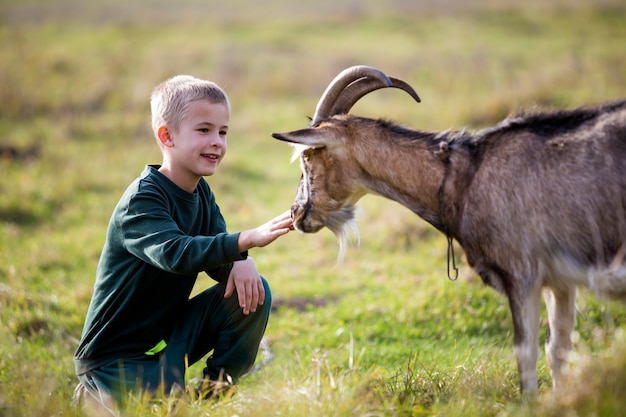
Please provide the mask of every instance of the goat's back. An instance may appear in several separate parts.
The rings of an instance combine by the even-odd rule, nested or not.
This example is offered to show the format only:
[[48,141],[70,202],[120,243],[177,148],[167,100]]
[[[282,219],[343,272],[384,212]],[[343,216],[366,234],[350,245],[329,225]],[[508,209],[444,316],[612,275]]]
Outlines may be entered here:
[[626,100],[595,108],[510,118],[493,128],[479,133],[476,143],[474,173],[461,203],[460,240],[471,246],[465,250],[475,261],[492,263],[507,270],[536,274],[539,268],[551,268],[558,261],[581,266],[598,265],[611,265],[626,241],[626,128]]

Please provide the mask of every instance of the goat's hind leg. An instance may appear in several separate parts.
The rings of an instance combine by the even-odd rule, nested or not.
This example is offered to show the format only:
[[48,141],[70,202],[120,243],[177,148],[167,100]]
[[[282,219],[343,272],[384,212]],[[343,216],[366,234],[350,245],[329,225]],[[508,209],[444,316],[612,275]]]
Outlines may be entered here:
[[575,323],[575,304],[576,290],[574,286],[570,288],[545,288],[543,293],[546,306],[549,324],[545,347],[546,355],[551,374],[554,390],[560,389],[563,367],[568,359],[572,347],[571,336]]

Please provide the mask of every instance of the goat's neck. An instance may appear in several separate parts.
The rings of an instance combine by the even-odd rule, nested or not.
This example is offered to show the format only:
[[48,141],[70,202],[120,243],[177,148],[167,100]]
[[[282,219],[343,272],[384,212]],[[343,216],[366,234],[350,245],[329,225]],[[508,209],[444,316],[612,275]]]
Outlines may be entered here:
[[[437,147],[435,139],[436,134],[424,133],[422,137],[410,140],[403,138],[383,138],[376,144],[365,144],[357,153],[362,173],[363,184],[370,193],[381,195],[397,202],[405,206],[440,230],[445,232],[449,231],[451,220],[446,209],[446,219],[441,215],[442,203],[440,196],[440,190],[444,182],[449,183],[447,179],[450,168],[450,161],[443,161],[437,154]],[[444,189],[444,199],[450,199],[454,197],[448,185]],[[379,143],[387,143],[387,146],[381,147]],[[448,202],[444,201],[446,207],[450,206]]]

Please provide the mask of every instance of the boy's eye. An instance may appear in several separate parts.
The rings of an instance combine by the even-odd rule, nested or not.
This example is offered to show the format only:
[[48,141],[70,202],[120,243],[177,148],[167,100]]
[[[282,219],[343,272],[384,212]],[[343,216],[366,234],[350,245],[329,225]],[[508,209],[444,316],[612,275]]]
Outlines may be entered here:
[[223,131],[221,131],[218,133],[222,136],[226,136],[227,135],[227,131],[222,130]]
[[209,131],[209,129],[207,128],[199,128],[198,131],[202,133],[208,133]]

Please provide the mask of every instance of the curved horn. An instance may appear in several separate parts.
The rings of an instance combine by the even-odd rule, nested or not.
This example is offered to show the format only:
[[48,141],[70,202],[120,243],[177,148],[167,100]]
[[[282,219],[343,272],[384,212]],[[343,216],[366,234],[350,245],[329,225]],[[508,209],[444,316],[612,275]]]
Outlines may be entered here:
[[358,79],[369,77],[377,80],[385,86],[392,86],[392,81],[383,72],[373,67],[362,65],[347,68],[334,78],[323,93],[317,105],[314,117],[311,122],[312,127],[322,120],[330,116],[333,106],[346,86]]
[[376,90],[389,87],[392,87],[400,89],[406,92],[417,102],[421,102],[420,98],[413,88],[407,83],[396,78],[390,77],[391,85],[387,85],[378,79],[368,78],[362,78],[357,80],[346,86],[337,99],[330,112],[329,115],[344,114],[348,113],[354,104],[361,98],[367,94]]

